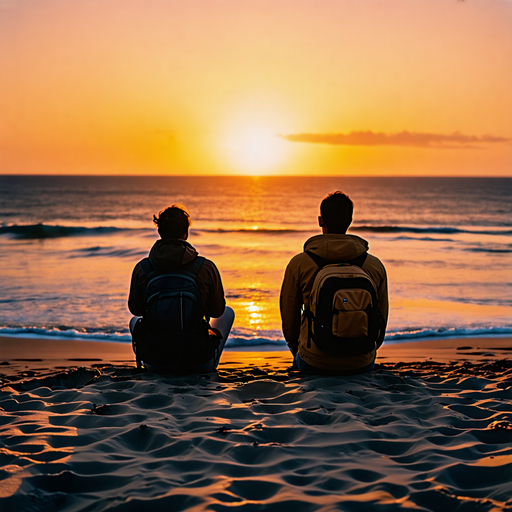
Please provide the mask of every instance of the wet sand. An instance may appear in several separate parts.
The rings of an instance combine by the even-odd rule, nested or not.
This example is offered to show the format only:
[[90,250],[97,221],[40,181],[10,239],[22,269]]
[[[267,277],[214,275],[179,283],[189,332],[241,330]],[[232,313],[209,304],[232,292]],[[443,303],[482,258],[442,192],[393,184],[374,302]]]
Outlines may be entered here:
[[184,377],[157,376],[137,371],[129,344],[0,337],[0,395],[0,510],[127,511],[150,510],[238,510],[357,511],[378,510],[487,511],[512,510],[512,338],[464,338],[386,345],[379,351],[375,373],[349,377],[308,377],[292,370],[289,352],[224,352],[218,372]]

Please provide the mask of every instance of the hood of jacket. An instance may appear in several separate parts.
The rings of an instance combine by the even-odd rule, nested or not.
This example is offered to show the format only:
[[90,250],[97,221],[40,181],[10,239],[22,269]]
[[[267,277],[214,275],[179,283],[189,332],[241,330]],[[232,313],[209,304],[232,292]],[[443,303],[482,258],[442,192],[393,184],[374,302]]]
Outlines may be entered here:
[[320,234],[308,239],[304,245],[304,251],[308,250],[324,259],[328,263],[348,262],[358,257],[368,250],[369,246],[367,241],[355,235],[337,234]]
[[157,241],[150,250],[149,257],[155,266],[159,269],[165,270],[166,269],[188,264],[199,256],[197,252],[187,241],[171,238],[166,238]]

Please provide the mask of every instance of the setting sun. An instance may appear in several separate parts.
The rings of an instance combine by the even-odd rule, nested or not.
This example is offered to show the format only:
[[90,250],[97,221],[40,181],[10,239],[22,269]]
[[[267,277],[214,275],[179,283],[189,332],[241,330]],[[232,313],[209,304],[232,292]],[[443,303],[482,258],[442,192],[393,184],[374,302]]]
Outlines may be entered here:
[[223,149],[224,155],[237,172],[245,174],[264,174],[273,171],[284,162],[289,155],[290,145],[283,141],[279,136],[268,129],[263,127],[248,127],[226,137],[226,141],[223,145]]

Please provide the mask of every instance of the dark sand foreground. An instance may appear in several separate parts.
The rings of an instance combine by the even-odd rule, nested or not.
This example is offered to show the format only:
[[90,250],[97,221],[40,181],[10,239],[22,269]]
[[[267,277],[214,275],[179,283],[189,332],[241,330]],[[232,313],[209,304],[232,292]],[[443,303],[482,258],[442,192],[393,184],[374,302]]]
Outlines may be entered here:
[[375,373],[350,377],[309,377],[290,370],[291,356],[286,352],[225,352],[217,373],[179,377],[158,376],[136,371],[130,345],[116,343],[0,338],[0,511],[233,511],[272,510],[281,511],[491,511],[512,510],[512,340],[508,338],[476,338],[440,340],[384,346],[380,351]]

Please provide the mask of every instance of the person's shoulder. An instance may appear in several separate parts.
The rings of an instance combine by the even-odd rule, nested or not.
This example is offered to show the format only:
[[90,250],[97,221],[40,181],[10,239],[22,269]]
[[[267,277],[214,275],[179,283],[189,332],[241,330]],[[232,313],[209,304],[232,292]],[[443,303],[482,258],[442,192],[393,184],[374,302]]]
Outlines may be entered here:
[[144,258],[135,264],[133,271],[134,274],[144,272],[143,265],[144,265],[143,261],[149,258]]
[[371,262],[376,265],[378,265],[384,267],[384,266],[380,259],[376,256],[370,253],[368,253],[367,256],[367,261]]
[[289,262],[287,266],[287,268],[292,269],[296,269],[300,268],[304,266],[304,264],[308,264],[312,261],[310,257],[305,252],[301,252],[292,257]]
[[216,267],[215,263],[211,260],[203,256],[198,256],[198,258],[202,258],[203,260],[202,266],[204,266],[208,268],[215,267],[216,269]]
[[368,254],[366,260],[362,267],[367,267],[362,270],[370,269],[379,273],[382,277],[386,277],[386,272],[385,268],[383,264],[379,258],[369,253]]
[[215,275],[219,274],[218,268],[217,267],[213,261],[203,256],[198,257],[203,258],[203,262],[201,266],[200,272],[202,272],[210,274],[210,275],[215,274]]
[[306,279],[308,281],[314,271],[315,272],[318,268],[317,264],[314,261],[306,252],[301,252],[292,257],[287,266],[285,270],[285,279],[292,276],[298,282],[302,282]]
[[291,258],[290,263],[291,264],[292,262],[298,264],[306,262],[312,261],[311,257],[305,252],[300,252]]
[[143,261],[148,258],[144,258],[137,263],[134,267],[132,273],[132,285],[140,286],[144,286],[147,281],[147,273],[144,267]]

